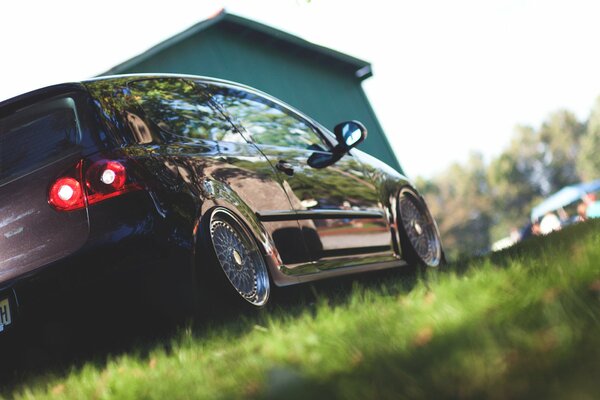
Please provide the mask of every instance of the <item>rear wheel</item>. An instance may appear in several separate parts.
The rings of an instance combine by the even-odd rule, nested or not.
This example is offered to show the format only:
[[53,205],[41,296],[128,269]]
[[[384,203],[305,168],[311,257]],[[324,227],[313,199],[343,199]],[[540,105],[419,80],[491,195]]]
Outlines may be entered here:
[[[225,296],[235,302],[260,307],[267,303],[270,293],[270,283],[266,264],[259,248],[251,233],[239,219],[231,212],[224,208],[217,208],[211,214],[208,223],[208,236],[209,242],[206,247],[213,259],[208,285],[217,284],[219,281],[225,285],[217,285],[216,289],[224,291]],[[222,293],[214,293],[220,298]],[[211,282],[214,278],[218,282]],[[221,290],[218,286],[225,286]]]
[[402,249],[405,260],[410,264],[422,265],[430,267],[438,267],[443,261],[443,253],[438,228],[424,201],[415,191],[408,187],[401,189],[398,200],[398,228],[400,235]]

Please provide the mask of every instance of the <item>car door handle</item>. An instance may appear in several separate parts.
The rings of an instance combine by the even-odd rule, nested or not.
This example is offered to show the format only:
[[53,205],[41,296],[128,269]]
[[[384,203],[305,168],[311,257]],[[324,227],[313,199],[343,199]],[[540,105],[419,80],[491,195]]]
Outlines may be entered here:
[[291,176],[294,174],[294,170],[293,165],[283,160],[281,160],[276,164],[276,168],[280,171],[284,173],[289,176]]

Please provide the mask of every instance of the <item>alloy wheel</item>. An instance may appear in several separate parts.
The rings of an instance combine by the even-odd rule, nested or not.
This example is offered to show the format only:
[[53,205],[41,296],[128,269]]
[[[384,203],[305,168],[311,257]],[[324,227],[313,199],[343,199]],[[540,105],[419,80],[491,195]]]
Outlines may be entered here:
[[243,299],[256,306],[261,306],[267,303],[270,290],[267,268],[259,249],[250,234],[232,214],[223,210],[217,210],[212,216],[210,224],[210,233],[212,243],[218,263],[231,284]]
[[418,198],[412,191],[406,190],[400,193],[399,202],[399,209],[401,221],[409,241],[416,254],[425,265],[434,267],[440,264],[442,257],[441,243],[437,227],[434,220],[423,201]]

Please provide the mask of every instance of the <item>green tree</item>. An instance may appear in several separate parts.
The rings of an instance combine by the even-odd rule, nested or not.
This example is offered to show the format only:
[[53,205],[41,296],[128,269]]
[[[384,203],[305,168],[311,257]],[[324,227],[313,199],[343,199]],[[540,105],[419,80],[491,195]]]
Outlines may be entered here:
[[480,155],[474,153],[466,164],[453,164],[443,173],[428,181],[422,179],[417,182],[438,222],[447,253],[452,258],[462,254],[475,254],[488,248],[491,243],[508,235],[512,228],[520,228],[528,222],[532,207],[543,198],[567,185],[581,181],[582,176],[588,179],[599,178],[600,158],[596,157],[596,152],[600,147],[600,101],[599,97],[587,124],[579,122],[573,113],[565,110],[559,110],[548,115],[538,130],[527,126],[517,126],[509,146],[498,156],[493,158],[487,166]]
[[448,256],[452,259],[464,254],[473,254],[485,252],[490,244],[489,231],[492,223],[490,193],[485,164],[481,154],[472,153],[466,165],[454,163],[446,172],[427,182],[421,179],[419,187],[425,196],[433,214],[436,217]]
[[581,149],[577,165],[579,173],[584,180],[600,179],[600,157],[598,157],[598,152],[600,149],[600,97],[598,97],[590,114],[587,124],[586,131],[581,140]]
[[508,147],[497,157],[492,160],[487,170],[491,197],[494,211],[492,215],[493,224],[490,233],[492,242],[506,236],[511,229],[519,227],[527,223],[532,203],[538,200],[545,189],[549,191],[549,184],[544,176],[544,154],[540,145],[538,133],[532,128],[525,126],[518,126]]
[[580,141],[585,132],[585,125],[579,122],[573,113],[565,110],[560,110],[550,114],[546,121],[542,125],[539,132],[540,147],[543,153],[543,173],[545,181],[548,183],[548,188],[544,192],[551,193],[556,191],[567,185],[579,182],[581,179],[577,171],[577,161],[580,151]]

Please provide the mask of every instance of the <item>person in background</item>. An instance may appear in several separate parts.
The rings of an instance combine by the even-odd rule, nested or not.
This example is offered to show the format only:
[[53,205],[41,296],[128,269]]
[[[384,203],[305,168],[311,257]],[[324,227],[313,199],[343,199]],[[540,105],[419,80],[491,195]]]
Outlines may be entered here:
[[533,228],[534,230],[534,224],[533,222],[529,222],[521,228],[519,233],[520,237],[520,241],[527,239],[533,235],[534,235]]
[[597,200],[595,194],[588,194],[584,197],[584,201],[586,204],[586,219],[593,218],[600,218],[600,201]]
[[522,235],[519,229],[515,227],[512,227],[510,231],[510,233],[509,237],[513,244],[518,242],[522,240]]
[[540,223],[540,230],[541,234],[546,235],[554,231],[557,231],[561,229],[561,224],[560,220],[557,215],[551,212],[545,214]]
[[584,200],[582,202],[578,204],[577,209],[577,222],[582,222],[587,220],[587,215],[586,213],[587,209],[587,205]]
[[564,208],[560,208],[555,211],[557,212],[560,222],[561,222],[561,226],[569,223],[570,219],[570,217],[568,213],[566,212]]
[[533,222],[531,228],[531,232],[534,236],[538,236],[541,235],[541,232],[539,219],[537,219],[537,220]]

